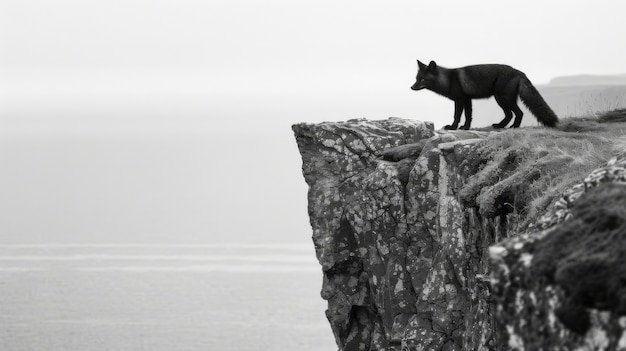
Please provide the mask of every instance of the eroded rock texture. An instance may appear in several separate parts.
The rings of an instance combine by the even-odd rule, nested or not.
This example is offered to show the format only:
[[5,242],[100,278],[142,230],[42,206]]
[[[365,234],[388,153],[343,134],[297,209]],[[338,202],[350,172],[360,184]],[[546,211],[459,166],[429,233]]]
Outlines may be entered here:
[[580,159],[564,152],[563,144],[574,150],[587,146],[589,136],[543,130],[491,132],[471,131],[435,131],[430,123],[393,118],[381,121],[353,120],[339,123],[301,124],[293,126],[302,159],[304,176],[309,188],[309,214],[317,256],[323,272],[322,297],[328,301],[327,313],[339,350],[626,350],[626,316],[626,260],[626,160],[614,161],[566,192],[561,199],[549,207],[559,196],[547,194],[552,184],[571,166],[580,167]]
[[400,340],[410,317],[415,313],[415,297],[406,268],[405,256],[407,231],[405,216],[404,187],[400,179],[400,171],[395,162],[382,160],[383,151],[398,146],[418,142],[433,135],[433,124],[389,118],[385,121],[354,120],[343,123],[301,124],[293,126],[303,161],[303,174],[309,186],[309,213],[317,256],[324,273],[322,297],[328,301],[327,315],[339,347],[343,350],[381,350],[387,347],[391,339]]
[[494,262],[494,295],[498,305],[497,317],[507,330],[505,336],[508,350],[626,350],[626,291],[626,181],[626,160],[613,160],[605,167],[596,170],[581,183],[570,189],[549,213],[540,219],[536,228],[542,230],[518,235],[492,247],[491,252]]
[[[340,350],[398,350],[402,347],[418,350],[461,350],[494,344],[490,307],[483,299],[484,290],[475,273],[484,274],[488,265],[486,251],[494,236],[493,229],[498,223],[482,223],[474,213],[465,211],[458,199],[463,173],[462,161],[467,157],[469,146],[487,134],[483,132],[434,133],[432,124],[391,118],[383,121],[355,120],[341,123],[299,124],[293,126],[303,161],[303,173],[309,186],[309,212],[316,252],[324,274],[322,297],[328,301],[327,315]],[[473,231],[467,230],[468,226],[478,227]]]

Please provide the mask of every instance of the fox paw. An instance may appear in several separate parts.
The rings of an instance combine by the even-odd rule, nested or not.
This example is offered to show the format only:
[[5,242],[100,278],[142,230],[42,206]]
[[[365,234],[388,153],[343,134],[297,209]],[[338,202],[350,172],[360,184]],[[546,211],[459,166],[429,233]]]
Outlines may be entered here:
[[457,126],[447,125],[443,127],[443,129],[448,130],[456,130],[458,127]]
[[469,130],[470,128],[470,126],[469,125],[465,125],[460,128],[464,130]]
[[501,129],[505,127],[498,123],[494,123],[496,124],[492,124],[492,127],[496,129]]

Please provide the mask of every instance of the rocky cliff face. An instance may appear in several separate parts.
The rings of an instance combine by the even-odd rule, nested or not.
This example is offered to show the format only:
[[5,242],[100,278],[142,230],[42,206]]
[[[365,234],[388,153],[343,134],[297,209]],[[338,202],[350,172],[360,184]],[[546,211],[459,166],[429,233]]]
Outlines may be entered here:
[[[572,203],[579,186],[538,223],[522,223],[520,212],[530,212],[532,200],[537,202],[537,180],[551,170],[576,161],[566,157],[546,158],[546,150],[529,147],[522,152],[508,141],[513,134],[473,131],[435,132],[431,123],[392,118],[382,121],[353,120],[339,123],[301,124],[293,126],[303,163],[303,173],[309,188],[309,213],[315,248],[324,277],[321,295],[328,303],[327,316],[340,350],[454,350],[559,349],[559,342],[568,337],[567,350],[597,342],[617,346],[623,321],[617,317],[626,307],[621,288],[623,281],[603,281],[612,264],[600,247],[591,258],[579,262],[559,248],[559,242],[545,243],[540,239],[567,217],[563,205]],[[579,288],[577,270],[589,271],[601,267],[604,273]],[[611,224],[609,238],[602,239],[605,244],[620,233],[622,220],[609,214],[604,221]],[[581,238],[578,245],[567,250],[584,250],[590,243]],[[555,251],[561,263],[552,265],[550,258]],[[598,288],[606,288],[611,293],[599,293]],[[581,223],[587,223],[590,219],[582,216]]]
[[612,159],[608,165],[595,170],[580,183],[569,189],[550,211],[537,221],[536,231],[520,234],[492,246],[490,251],[494,265],[492,270],[494,295],[499,307],[495,316],[501,325],[505,325],[507,330],[504,339],[507,349],[522,350],[626,350],[626,262],[624,258],[626,254],[626,158]]

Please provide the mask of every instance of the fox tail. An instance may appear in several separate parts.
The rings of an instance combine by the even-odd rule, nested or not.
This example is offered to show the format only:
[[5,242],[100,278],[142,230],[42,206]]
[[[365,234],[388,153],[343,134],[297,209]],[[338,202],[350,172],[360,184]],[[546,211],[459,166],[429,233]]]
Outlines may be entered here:
[[525,78],[520,82],[519,94],[520,98],[539,122],[548,127],[555,127],[559,120],[555,113],[548,105],[537,90],[527,78]]

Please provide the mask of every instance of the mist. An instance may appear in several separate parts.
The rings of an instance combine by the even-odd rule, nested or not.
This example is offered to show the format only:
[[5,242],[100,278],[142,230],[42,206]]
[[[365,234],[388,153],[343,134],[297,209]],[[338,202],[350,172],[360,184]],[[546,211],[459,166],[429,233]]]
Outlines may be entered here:
[[[3,2],[0,6],[0,160],[5,169],[0,174],[0,241],[10,243],[37,242],[280,242],[311,243],[306,206],[307,189],[300,172],[300,160],[290,127],[294,123],[399,117],[433,121],[438,128],[449,122],[453,109],[451,102],[431,93],[410,91],[419,59],[450,67],[479,63],[506,63],[523,70],[536,85],[558,76],[576,74],[611,74],[623,72],[626,50],[616,39],[626,36],[621,20],[622,4],[609,1],[568,5],[540,2],[506,4],[496,1],[473,3],[446,1],[430,5],[412,1],[346,1],[338,2],[275,1],[147,2],[138,0],[97,3],[68,0],[53,3],[33,0]],[[476,105],[474,127],[486,126],[494,121],[481,117],[481,104]]]

